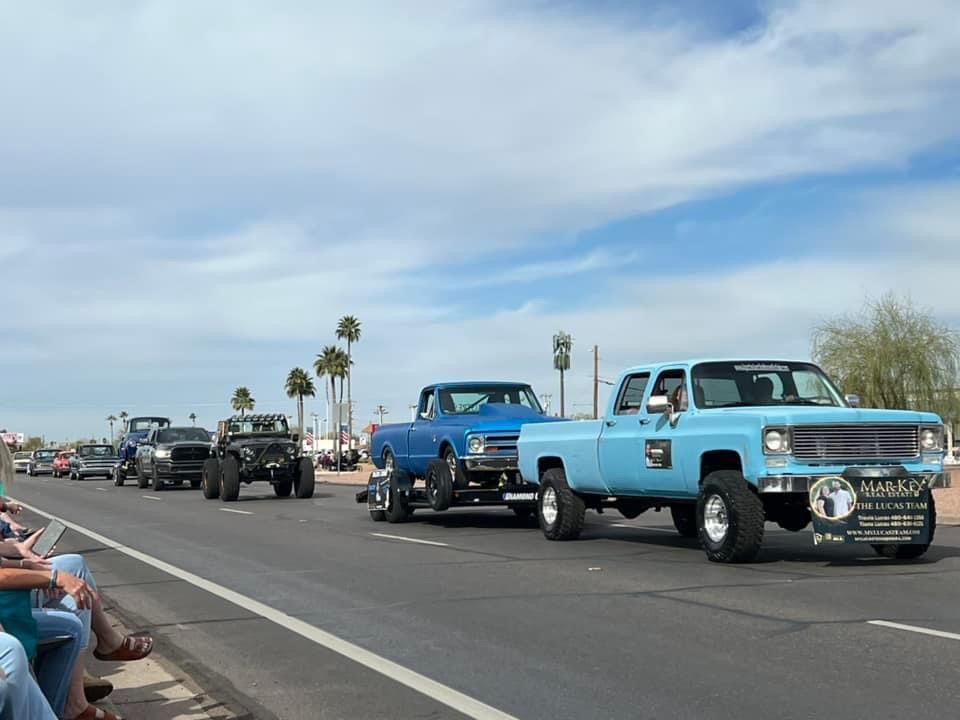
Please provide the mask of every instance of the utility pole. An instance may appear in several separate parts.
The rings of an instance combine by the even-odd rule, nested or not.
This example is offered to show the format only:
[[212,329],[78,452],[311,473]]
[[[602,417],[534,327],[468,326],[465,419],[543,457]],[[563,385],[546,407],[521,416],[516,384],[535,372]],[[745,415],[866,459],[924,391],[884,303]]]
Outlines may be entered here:
[[379,418],[378,422],[379,426],[383,424],[383,419],[384,415],[390,413],[383,404],[379,404],[375,410]]
[[598,366],[598,345],[593,346],[594,363],[593,386],[593,419],[598,419],[598,389],[599,385]]

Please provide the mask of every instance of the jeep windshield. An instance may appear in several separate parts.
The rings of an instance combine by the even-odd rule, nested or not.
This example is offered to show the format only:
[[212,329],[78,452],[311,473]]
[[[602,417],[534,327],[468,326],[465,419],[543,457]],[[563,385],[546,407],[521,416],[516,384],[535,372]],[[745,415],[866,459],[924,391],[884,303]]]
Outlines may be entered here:
[[479,385],[448,388],[440,388],[439,393],[440,408],[445,415],[477,414],[483,405],[497,403],[511,405],[521,405],[542,415],[543,411],[535,395],[529,386],[508,385]]
[[137,418],[130,421],[129,428],[128,428],[130,432],[145,432],[155,427],[165,427],[169,426],[169,422],[164,418]]
[[157,443],[166,444],[181,442],[199,442],[210,443],[209,434],[203,428],[189,428],[172,428],[159,430],[156,437]]
[[288,426],[285,419],[267,419],[263,420],[237,421],[229,423],[229,432],[235,434],[286,434],[288,431]]
[[848,406],[827,376],[817,366],[807,363],[783,362],[746,362],[716,362],[697,364],[692,371],[694,403],[697,408],[804,405],[842,407]]
[[94,445],[90,446],[83,446],[78,449],[77,455],[81,458],[108,458],[114,456],[114,450],[112,446],[106,445]]

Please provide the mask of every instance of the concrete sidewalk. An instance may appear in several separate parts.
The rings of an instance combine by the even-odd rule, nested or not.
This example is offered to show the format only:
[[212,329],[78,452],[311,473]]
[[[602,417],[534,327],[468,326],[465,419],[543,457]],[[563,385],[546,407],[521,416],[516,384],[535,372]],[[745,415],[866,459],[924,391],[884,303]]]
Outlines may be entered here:
[[[93,660],[88,661],[87,668],[91,674],[109,680],[114,686],[114,691],[109,697],[95,705],[113,712],[126,720],[227,720],[239,717],[221,703],[211,698],[189,678],[186,672],[172,664],[163,654],[163,647],[155,647],[149,658],[139,661],[124,663],[104,663]],[[110,615],[115,625],[124,633],[129,632],[114,615]]]

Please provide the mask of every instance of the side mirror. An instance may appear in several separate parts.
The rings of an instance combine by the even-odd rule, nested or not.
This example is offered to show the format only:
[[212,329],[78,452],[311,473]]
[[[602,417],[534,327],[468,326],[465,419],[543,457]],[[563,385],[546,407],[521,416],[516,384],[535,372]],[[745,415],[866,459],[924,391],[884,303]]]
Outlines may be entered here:
[[300,437],[298,433],[293,433],[291,437],[292,441],[296,443],[299,442]]
[[668,413],[668,411],[672,412],[672,408],[668,396],[664,395],[652,395],[648,400],[646,408],[647,413],[652,415]]
[[423,420],[427,420],[427,421],[431,420],[431,416],[427,413],[426,412],[423,412],[419,413],[419,418]]
[[845,394],[845,400],[850,407],[855,408],[859,408],[861,403],[860,397],[855,394]]

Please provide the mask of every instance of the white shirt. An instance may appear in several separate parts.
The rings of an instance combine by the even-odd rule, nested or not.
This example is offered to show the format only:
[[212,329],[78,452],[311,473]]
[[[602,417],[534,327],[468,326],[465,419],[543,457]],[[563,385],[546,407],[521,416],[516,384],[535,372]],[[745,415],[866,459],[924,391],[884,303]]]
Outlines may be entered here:
[[851,509],[853,502],[852,494],[842,488],[831,494],[834,501],[834,509],[835,517],[840,517],[846,515]]

